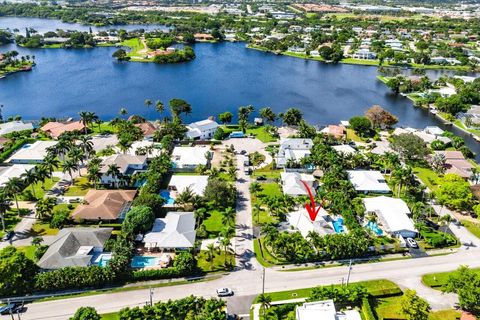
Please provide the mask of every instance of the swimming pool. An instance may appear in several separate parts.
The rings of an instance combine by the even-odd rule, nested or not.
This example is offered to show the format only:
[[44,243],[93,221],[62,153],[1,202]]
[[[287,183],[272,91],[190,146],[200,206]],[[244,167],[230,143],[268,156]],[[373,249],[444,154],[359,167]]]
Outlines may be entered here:
[[111,259],[112,259],[112,254],[110,253],[95,253],[92,259],[92,263],[101,267],[106,267]]
[[335,231],[337,233],[342,233],[344,232],[343,219],[344,218],[338,218],[338,219],[333,221],[332,223]]
[[31,147],[31,144],[26,144],[21,147],[23,149],[27,149]]
[[155,257],[143,256],[134,256],[131,263],[131,267],[134,268],[142,268],[147,267],[154,266],[158,265],[159,261],[159,258]]
[[383,234],[383,231],[379,228],[377,223],[373,221],[369,221],[366,225],[366,227],[370,229],[375,233],[380,236]]
[[160,192],[160,196],[165,199],[167,205],[168,204],[174,204],[174,202],[175,202],[173,198],[171,198],[170,191],[166,190],[161,190]]

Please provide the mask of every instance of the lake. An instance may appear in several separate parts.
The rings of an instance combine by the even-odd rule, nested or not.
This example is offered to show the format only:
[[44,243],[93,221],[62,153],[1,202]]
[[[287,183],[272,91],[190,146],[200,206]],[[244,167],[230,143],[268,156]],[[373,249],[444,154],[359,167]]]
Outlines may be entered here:
[[[152,106],[149,110],[143,103],[145,99],[160,100],[166,104],[171,98],[183,98],[192,104],[193,112],[185,121],[199,120],[228,110],[235,114],[239,106],[251,104],[257,108],[268,106],[279,113],[290,107],[297,107],[302,110],[306,120],[312,124],[321,125],[336,123],[364,113],[371,106],[377,103],[397,116],[400,125],[422,128],[428,125],[444,126],[425,110],[414,108],[408,99],[392,94],[386,86],[376,79],[377,73],[376,67],[341,64],[335,65],[272,54],[245,48],[245,43],[226,43],[216,44],[206,43],[194,45],[197,57],[194,61],[180,64],[160,65],[150,63],[116,62],[111,56],[116,49],[111,47],[104,47],[89,49],[26,49],[11,45],[1,47],[0,51],[16,50],[23,54],[35,55],[37,64],[32,72],[14,74],[0,80],[0,104],[4,104],[4,115],[22,115],[24,119],[38,119],[43,116],[75,116],[81,110],[94,111],[105,120],[115,117],[121,107],[126,107],[130,114],[139,114],[151,119],[160,117]],[[27,25],[45,31],[72,25],[50,20],[17,18],[0,18],[0,28],[11,22],[10,28],[24,29]],[[467,136],[468,144],[479,155],[480,149],[475,141]],[[428,71],[430,76],[437,77],[441,71]]]

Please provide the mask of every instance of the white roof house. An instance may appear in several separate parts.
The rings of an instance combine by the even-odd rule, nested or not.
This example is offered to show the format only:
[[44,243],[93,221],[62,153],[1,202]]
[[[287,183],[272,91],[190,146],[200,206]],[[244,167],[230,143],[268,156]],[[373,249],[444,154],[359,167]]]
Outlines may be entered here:
[[370,192],[379,193],[388,193],[391,191],[383,176],[380,171],[358,170],[350,170],[346,172],[348,173],[350,182],[352,183],[356,191],[366,193]]
[[302,174],[295,172],[281,172],[282,189],[284,194],[294,196],[305,195],[309,195],[305,187],[301,181],[304,181],[309,187],[313,195],[317,194],[315,190],[316,185],[316,181],[312,174]]
[[204,146],[196,146],[194,147],[175,147],[172,153],[172,157],[173,167],[174,170],[193,170],[199,165],[207,165],[208,161],[206,157],[207,153],[210,152],[208,147]]
[[302,305],[296,307],[296,320],[361,320],[361,317],[358,311],[356,310],[337,311],[334,304],[334,300],[325,300],[323,301],[318,301],[305,303]]
[[424,132],[429,133],[427,134],[432,134],[436,136],[441,136],[444,132],[444,130],[443,130],[437,126],[427,126],[426,128],[425,126]]
[[25,164],[42,163],[47,154],[47,150],[51,147],[55,146],[59,142],[55,141],[37,141],[32,144],[25,144],[5,162],[17,164]]
[[203,196],[206,187],[208,183],[208,176],[204,175],[198,175],[200,176],[195,175],[189,176],[191,175],[173,175],[169,183],[168,188],[169,190],[173,190],[179,192],[177,193],[181,193],[188,188],[196,195]]
[[311,220],[308,213],[306,209],[302,209],[298,211],[287,213],[287,222],[301,233],[303,237],[307,237],[309,232],[312,231],[317,233],[321,235],[331,234],[335,233],[335,232],[331,225],[327,221],[328,213],[322,208],[321,208],[314,221]]
[[11,178],[18,178],[24,173],[34,168],[36,166],[34,165],[13,164],[15,165],[12,166],[0,167],[0,187],[4,186]]
[[417,231],[412,220],[408,216],[411,212],[406,204],[402,199],[383,196],[378,197],[368,198],[364,198],[363,201],[367,212],[371,212],[376,214],[385,231],[393,235],[400,235],[406,238],[409,237],[416,237]]
[[161,145],[147,140],[143,140],[141,141],[137,141],[133,142],[131,146],[126,152],[126,154],[134,156],[139,155],[145,155],[150,159],[154,158],[161,155]]
[[213,120],[207,119],[201,121],[195,122],[187,125],[188,132],[186,134],[187,138],[197,140],[204,140],[213,138],[215,132],[219,126],[217,122]]
[[33,130],[33,125],[30,123],[25,123],[21,121],[12,121],[6,123],[0,124],[0,135],[3,135],[8,134],[13,132],[17,132],[27,130]]
[[186,248],[190,248],[194,246],[196,236],[195,223],[195,218],[193,212],[168,212],[165,218],[156,218],[152,231],[146,234],[143,240],[146,247],[153,248],[153,247],[165,249]]
[[352,155],[358,152],[354,149],[354,148],[349,145],[336,145],[331,147],[339,154],[341,154],[345,156]]
[[298,161],[305,157],[310,156],[310,150],[313,146],[313,142],[312,139],[294,138],[282,138],[280,141],[280,145],[278,153],[276,159],[277,167],[281,168],[285,166],[288,160]]

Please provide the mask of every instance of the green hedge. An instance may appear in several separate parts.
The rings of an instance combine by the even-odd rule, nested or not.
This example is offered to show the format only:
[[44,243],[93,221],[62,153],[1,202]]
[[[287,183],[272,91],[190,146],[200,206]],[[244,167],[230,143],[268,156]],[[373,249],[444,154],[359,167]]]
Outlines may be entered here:
[[144,270],[134,271],[132,277],[132,281],[142,281],[162,279],[180,277],[189,275],[185,271],[177,269],[176,267],[170,267],[168,268],[159,269],[151,270]]
[[361,317],[365,320],[377,320],[374,314],[369,301],[368,298],[363,298],[362,301],[361,310],[363,317]]

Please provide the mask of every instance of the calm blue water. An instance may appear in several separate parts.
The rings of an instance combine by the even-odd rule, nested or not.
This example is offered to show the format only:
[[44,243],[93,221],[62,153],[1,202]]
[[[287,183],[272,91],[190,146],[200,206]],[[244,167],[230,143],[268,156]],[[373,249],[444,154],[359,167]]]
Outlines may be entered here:
[[[36,55],[37,65],[32,72],[15,74],[0,80],[0,104],[4,105],[4,115],[22,115],[24,119],[37,119],[43,116],[74,116],[81,110],[92,110],[106,120],[117,115],[121,107],[127,108],[130,114],[136,113],[151,119],[158,118],[159,114],[153,108],[149,109],[143,103],[145,99],[160,100],[166,104],[171,98],[182,98],[192,103],[193,111],[184,121],[199,120],[228,110],[236,114],[239,106],[252,104],[258,109],[268,105],[279,113],[290,107],[299,107],[308,121],[313,124],[332,124],[363,113],[373,104],[379,104],[397,116],[401,125],[423,128],[428,125],[441,125],[439,121],[425,111],[414,108],[408,99],[393,95],[388,88],[376,79],[377,71],[375,67],[349,65],[331,65],[318,62],[282,56],[246,49],[244,43],[223,43],[219,44],[195,44],[197,59],[188,63],[169,65],[158,65],[151,63],[117,63],[111,56],[116,48],[103,48],[68,50],[60,49],[25,49],[10,45],[1,47],[0,51],[17,50],[22,54]],[[0,27],[21,28],[29,25],[43,31],[66,27],[62,22],[40,19],[0,18]],[[467,144],[478,154],[480,149],[474,140],[467,137]],[[431,71],[429,75],[438,76],[441,72]]]
[[158,264],[158,258],[154,257],[136,256],[134,256],[131,263],[131,267],[134,268],[142,268],[152,266],[154,266]]

